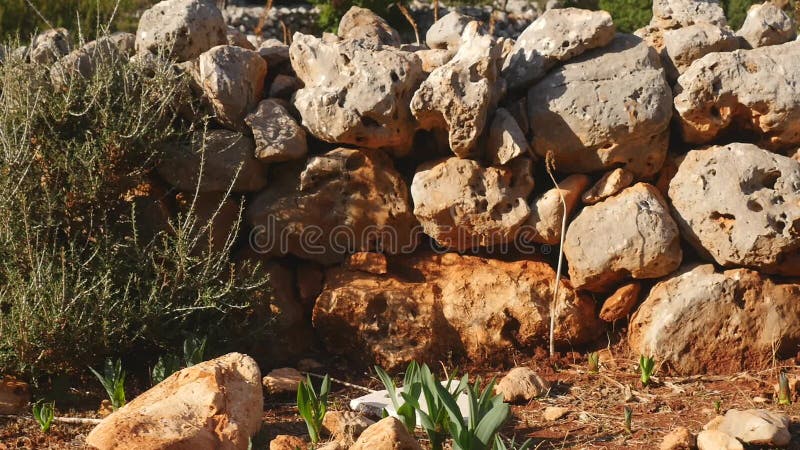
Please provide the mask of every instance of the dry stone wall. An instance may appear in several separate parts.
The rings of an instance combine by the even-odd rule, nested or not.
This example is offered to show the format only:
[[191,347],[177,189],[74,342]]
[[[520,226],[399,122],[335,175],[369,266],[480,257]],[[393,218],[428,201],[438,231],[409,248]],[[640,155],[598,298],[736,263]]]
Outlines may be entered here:
[[[164,57],[194,79],[194,89],[213,119],[213,130],[185,145],[171,145],[155,173],[184,197],[196,191],[214,199],[237,195],[229,209],[244,208],[242,243],[233,258],[273,259],[283,266],[277,305],[292,313],[282,319],[282,330],[307,330],[309,316],[319,342],[331,353],[395,367],[410,361],[465,357],[480,363],[546,344],[550,316],[556,316],[555,344],[563,350],[604,346],[610,321],[634,354],[651,354],[677,372],[732,372],[795,355],[800,338],[800,110],[800,51],[791,17],[770,4],[754,6],[741,30],[731,30],[716,0],[657,0],[651,24],[632,35],[616,33],[609,14],[569,8],[547,11],[515,40],[487,35],[479,22],[461,13],[446,14],[426,32],[426,45],[403,43],[398,33],[367,9],[354,9],[344,17],[337,34],[295,34],[290,41],[243,39],[228,28],[212,3],[204,0],[164,0],[143,15],[137,35],[71,50],[61,32],[50,31],[34,40],[29,57],[57,68],[60,75],[91,76],[91,61],[110,46],[139,60]],[[561,249],[567,258],[554,305],[555,259]]]

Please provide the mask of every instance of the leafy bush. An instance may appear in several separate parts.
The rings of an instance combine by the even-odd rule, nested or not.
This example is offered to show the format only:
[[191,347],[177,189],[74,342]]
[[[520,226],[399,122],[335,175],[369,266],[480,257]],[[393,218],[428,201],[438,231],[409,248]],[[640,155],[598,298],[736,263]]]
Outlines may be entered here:
[[735,30],[739,29],[743,23],[748,10],[755,2],[752,0],[722,0],[722,5],[727,17],[729,26]]
[[[53,27],[64,27],[72,31],[76,31],[80,29],[86,38],[94,38],[98,29],[97,23],[107,24],[113,16],[117,19],[113,21],[116,30],[123,31],[130,31],[135,30],[137,23],[135,12],[155,4],[156,0],[28,0]],[[22,38],[27,38],[33,33],[49,28],[48,24],[44,22],[25,0],[3,0],[0,4],[0,37],[19,34]]]
[[650,22],[652,15],[652,1],[648,0],[599,0],[598,4],[599,8],[608,11],[612,16],[614,24],[619,32],[630,33],[646,25]]
[[[218,351],[236,345],[242,352],[266,337],[269,330],[269,291],[266,278],[255,264],[232,264],[229,257],[236,239],[229,239],[222,251],[201,250],[209,245],[208,222],[199,221],[193,209],[163,218],[165,223],[153,226],[144,207],[155,202],[142,202],[142,186],[155,186],[151,171],[160,158],[164,143],[204,130],[204,125],[178,122],[176,108],[193,104],[187,81],[167,64],[147,68],[121,60],[102,59],[91,79],[74,78],[64,90],[57,90],[49,83],[47,69],[11,57],[0,69],[0,366],[8,373],[77,373],[107,357],[126,357],[179,348],[186,335],[202,329]],[[155,196],[166,204],[172,201],[174,193],[166,191]]]

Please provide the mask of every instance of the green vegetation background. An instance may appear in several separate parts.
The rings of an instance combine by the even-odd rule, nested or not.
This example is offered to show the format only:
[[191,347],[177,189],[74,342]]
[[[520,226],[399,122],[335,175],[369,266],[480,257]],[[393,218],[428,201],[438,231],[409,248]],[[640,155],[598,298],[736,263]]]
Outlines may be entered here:
[[[29,0],[54,27],[63,26],[76,33],[80,29],[85,37],[91,38],[97,28],[98,17],[104,23],[115,13],[116,0]],[[604,9],[611,13],[619,30],[623,32],[630,32],[650,22],[652,2],[647,0],[568,0],[567,5],[591,9]],[[320,29],[334,29],[339,18],[352,4],[370,8],[404,29],[407,25],[397,9],[392,6],[395,0],[309,0],[321,7]],[[0,35],[6,37],[18,34],[24,39],[37,30],[46,29],[46,25],[24,0],[1,0],[0,5]],[[120,0],[113,25],[115,30],[132,31],[136,28],[138,12],[154,3],[154,0]],[[741,26],[749,6],[755,2],[751,0],[723,0],[723,5],[731,26],[735,29]],[[457,4],[491,4],[491,0],[457,0]]]

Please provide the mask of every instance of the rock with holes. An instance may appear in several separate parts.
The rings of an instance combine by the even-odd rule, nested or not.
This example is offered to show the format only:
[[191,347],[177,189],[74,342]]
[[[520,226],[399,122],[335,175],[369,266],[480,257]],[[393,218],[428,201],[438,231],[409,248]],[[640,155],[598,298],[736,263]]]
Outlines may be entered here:
[[231,353],[215,359],[203,362],[175,373],[109,416],[93,429],[86,439],[88,446],[101,450],[128,450],[186,448],[201,450],[224,449],[247,450],[250,440],[260,428],[263,401],[259,367],[250,356],[237,353]]
[[256,146],[255,155],[261,162],[279,162],[302,158],[306,155],[308,148],[305,132],[280,102],[269,99],[259,103],[255,111],[246,117],[245,121],[252,131],[254,136]]
[[678,227],[670,215],[666,201],[654,186],[644,183],[639,183],[598,204],[585,207],[572,221],[567,231],[564,246],[564,253],[569,263],[570,279],[576,288],[599,292],[606,292],[617,283],[630,277],[636,279],[660,278],[679,268],[682,258]]
[[138,53],[149,52],[161,55],[180,62],[192,60],[213,47],[227,43],[227,26],[221,12],[211,0],[164,0],[143,12],[139,21],[135,45]]
[[468,24],[474,20],[472,17],[460,13],[456,11],[452,11],[442,17],[431,26],[426,33],[425,39],[429,48],[434,49],[442,49],[447,50],[451,53],[457,51],[461,43],[461,36]]
[[721,27],[709,23],[701,22],[681,28],[663,31],[663,47],[660,53],[662,62],[664,66],[668,80],[672,83],[676,81],[680,74],[684,73],[694,61],[710,53],[717,52],[729,52],[739,48],[739,40],[728,27]]
[[527,158],[517,158],[507,166],[485,168],[473,160],[452,157],[447,159],[423,163],[417,170],[412,181],[411,192],[414,204],[414,212],[425,232],[443,246],[460,251],[486,246],[497,245],[513,241],[519,228],[524,224],[531,212],[527,202],[527,197],[533,189],[534,183],[531,173],[531,161]]
[[442,66],[452,59],[453,55],[451,51],[444,49],[424,49],[415,51],[415,54],[420,58],[422,65],[423,72],[429,73],[437,68]]
[[71,52],[71,37],[69,32],[64,28],[55,28],[44,32],[34,37],[29,48],[29,58],[32,63],[47,65],[51,64]]
[[559,182],[559,186],[552,188],[533,200],[530,205],[531,214],[521,231],[520,235],[523,239],[538,243],[554,245],[559,244],[561,239],[561,233],[565,211],[568,221],[572,214],[582,193],[588,185],[590,180],[586,175],[577,174],[570,176]]
[[800,285],[774,280],[748,269],[717,271],[712,264],[689,267],[656,284],[631,318],[628,334],[629,343],[633,354],[653,355],[656,359],[680,374],[729,373],[768,367],[775,356],[780,359],[796,355],[795,343],[800,340],[800,304],[796,301],[800,293]]
[[387,23],[384,19],[368,9],[355,6],[351,6],[341,19],[338,28],[338,36],[343,39],[361,39],[371,43],[399,47],[402,43],[399,33]]
[[582,194],[581,198],[584,204],[591,205],[599,202],[618,193],[629,186],[634,180],[633,174],[624,169],[618,168],[604,174],[593,186]]
[[666,81],[657,53],[639,38],[629,35],[618,34],[609,46],[591,51],[552,72],[528,91],[528,113],[534,136],[532,141],[533,151],[542,156],[552,152],[557,170],[564,172],[592,172],[620,166],[640,177],[654,175],[660,168],[666,155],[672,106],[672,93]]
[[725,267],[746,266],[767,273],[795,276],[800,276],[800,163],[789,158],[762,149],[752,144],[735,143],[689,152],[680,164],[669,186],[669,195],[684,236],[702,255]]
[[424,77],[420,59],[414,53],[406,52],[390,46],[377,46],[361,40],[349,40],[329,42],[311,36],[297,33],[290,48],[291,64],[305,87],[296,92],[292,101],[302,117],[302,124],[314,136],[326,142],[348,144],[367,148],[384,149],[398,156],[407,153],[410,149],[416,128],[416,124],[408,106],[416,88]]
[[467,157],[474,153],[476,145],[487,123],[490,111],[495,107],[503,92],[502,84],[498,86],[498,66],[501,56],[501,47],[489,36],[479,34],[477,22],[472,22],[463,32],[462,43],[454,57],[450,61],[434,70],[418,89],[412,99],[411,108],[421,127],[425,129],[446,132],[451,150],[460,157]]
[[[549,313],[555,272],[547,263],[527,260],[505,261],[449,253],[441,254],[428,252],[392,258],[388,275],[379,275],[337,266],[327,270],[325,287],[315,304],[313,318],[315,328],[329,352],[365,363],[376,363],[388,369],[404,367],[411,361],[433,363],[448,357],[467,357],[474,363],[497,361],[509,355],[509,349],[525,349],[547,342],[550,322]],[[578,293],[563,279],[559,288],[555,335],[556,346],[569,348],[591,341],[603,332],[604,325],[597,319],[595,303],[590,296]]]
[[413,251],[417,243],[416,222],[410,204],[407,185],[393,167],[391,160],[385,153],[376,150],[339,148],[310,158],[305,165],[298,163],[288,167],[282,167],[275,175],[275,182],[251,201],[247,211],[248,220],[255,228],[252,238],[254,247],[261,252],[283,255],[287,253],[326,264],[342,262],[349,253],[379,250],[389,254]]
[[225,192],[230,188],[235,192],[252,192],[262,190],[267,185],[267,176],[265,168],[255,157],[255,145],[252,139],[240,133],[226,130],[213,130],[206,133],[194,133],[189,142],[171,142],[163,145],[163,156],[157,168],[158,174],[167,182],[181,191],[190,192]]
[[736,34],[742,38],[748,45],[751,48],[782,44],[793,40],[797,37],[796,26],[793,19],[777,5],[772,2],[768,1],[764,3],[752,5],[749,9],[741,29]]
[[199,80],[205,96],[209,101],[215,113],[216,119],[225,126],[235,130],[242,131],[247,128],[244,120],[246,115],[255,108],[263,96],[264,82],[267,72],[267,64],[258,52],[235,46],[226,45],[215,47],[199,56]]
[[649,25],[664,29],[670,29],[684,27],[692,25],[696,23],[707,23],[719,26],[724,26],[728,24],[721,4],[719,0],[653,0],[653,16]]
[[575,8],[549,9],[528,26],[518,38],[503,64],[502,74],[508,84],[508,88],[513,90],[526,88],[541,78],[555,65],[575,57],[591,49],[604,46],[611,42],[615,34],[615,28],[610,14],[605,11],[593,11]]
[[516,367],[510,371],[499,381],[495,387],[495,393],[503,396],[503,400],[509,403],[522,402],[526,402],[538,397],[546,395],[550,388],[550,384],[529,367]]
[[675,90],[674,106],[677,113],[679,129],[685,141],[697,144],[710,142],[728,133],[745,133],[760,138],[760,145],[773,149],[788,148],[800,144],[800,69],[800,42],[794,41],[786,44],[722,53],[711,53],[696,61],[678,78]]
[[498,108],[491,123],[486,141],[485,148],[486,158],[495,165],[502,165],[521,155],[527,155],[531,153],[527,138],[519,126],[517,120],[513,117],[509,111],[504,108]]

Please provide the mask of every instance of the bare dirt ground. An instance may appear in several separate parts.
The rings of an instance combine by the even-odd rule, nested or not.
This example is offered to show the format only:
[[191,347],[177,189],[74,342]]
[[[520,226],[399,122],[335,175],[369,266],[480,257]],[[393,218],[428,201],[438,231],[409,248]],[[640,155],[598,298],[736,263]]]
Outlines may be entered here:
[[[516,364],[534,367],[552,386],[549,396],[513,407],[513,417],[501,433],[508,437],[517,436],[517,441],[531,437],[537,449],[657,449],[664,435],[677,426],[684,426],[696,433],[719,412],[723,414],[728,409],[766,408],[786,413],[791,417],[793,440],[789,448],[800,450],[800,397],[790,406],[777,406],[773,389],[779,370],[800,376],[800,366],[794,361],[776,362],[775,367],[763,371],[742,373],[730,376],[658,377],[658,381],[649,387],[642,388],[636,368],[636,362],[630,359],[611,356],[610,352],[605,352],[600,374],[588,374],[585,356],[571,353],[554,361],[543,356],[519,358]],[[0,449],[69,449],[84,448],[85,435],[91,430],[91,425],[54,424],[50,434],[44,436],[30,418],[0,418]],[[254,441],[253,449],[267,449],[272,438],[279,434],[305,435],[305,425],[296,413],[293,395],[287,394],[277,397],[265,396],[264,426]],[[326,365],[334,378],[372,389],[382,389],[376,377],[364,370],[355,370],[343,363],[332,361]],[[345,410],[351,399],[364,394],[361,390],[334,383],[330,410]],[[547,406],[567,407],[570,412],[563,418],[550,422],[543,420],[542,413]],[[86,407],[68,411],[58,411],[58,416],[97,417],[96,407],[87,403]],[[487,378],[503,376],[504,371],[467,367],[460,370]],[[623,409],[625,405],[633,410],[632,433],[626,433],[623,424]],[[424,444],[424,433],[417,435]]]

